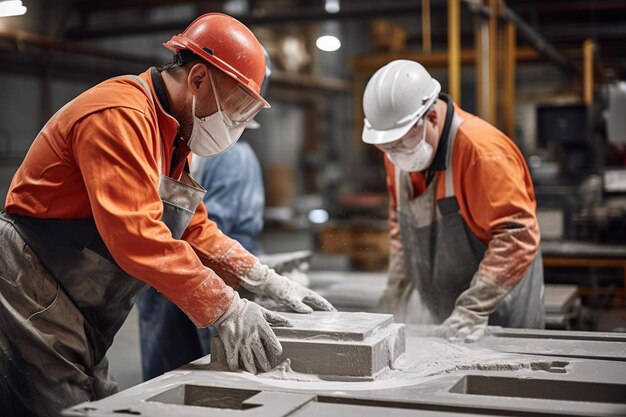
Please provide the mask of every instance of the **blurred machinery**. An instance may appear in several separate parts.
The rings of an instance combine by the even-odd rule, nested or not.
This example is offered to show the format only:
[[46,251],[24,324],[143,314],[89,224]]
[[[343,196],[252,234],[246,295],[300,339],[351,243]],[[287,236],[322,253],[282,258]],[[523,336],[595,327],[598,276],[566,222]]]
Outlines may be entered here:
[[533,174],[540,213],[543,217],[544,238],[553,239],[579,240],[599,243],[626,244],[626,162],[624,158],[624,145],[626,141],[626,82],[609,85],[605,100],[596,100],[600,105],[575,104],[552,106],[541,106],[537,108],[537,147],[543,150],[548,158],[531,157],[529,164]]
[[[584,304],[595,310],[623,306],[626,301],[626,166],[624,156],[624,144],[626,140],[626,88],[624,83],[614,83],[604,89],[604,98],[595,100],[594,105],[574,104],[537,107],[537,147],[543,151],[543,157],[533,156],[529,161],[534,180],[538,206],[538,216],[541,228],[546,284],[577,284]],[[591,322],[588,328],[595,328]]]

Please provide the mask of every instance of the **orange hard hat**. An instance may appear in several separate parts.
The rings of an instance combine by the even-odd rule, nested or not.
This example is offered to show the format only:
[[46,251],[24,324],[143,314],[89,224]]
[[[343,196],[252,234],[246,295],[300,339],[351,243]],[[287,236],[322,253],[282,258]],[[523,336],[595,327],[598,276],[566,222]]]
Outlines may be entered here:
[[234,79],[246,90],[266,107],[270,107],[266,100],[260,95],[260,89],[265,76],[266,66],[263,50],[260,44],[252,32],[244,25],[233,17],[220,13],[207,13],[194,20],[181,34],[173,36],[164,46],[175,53],[185,50],[189,50],[195,54]]

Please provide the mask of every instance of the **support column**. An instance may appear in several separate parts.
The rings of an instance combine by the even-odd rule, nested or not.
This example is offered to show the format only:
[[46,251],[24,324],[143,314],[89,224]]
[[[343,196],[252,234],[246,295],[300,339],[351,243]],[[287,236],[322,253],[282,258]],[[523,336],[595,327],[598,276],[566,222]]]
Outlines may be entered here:
[[515,103],[516,91],[515,87],[516,67],[516,28],[513,23],[509,22],[505,24],[504,63],[504,78],[503,82],[504,86],[503,107],[503,130],[510,138],[515,139]]
[[461,70],[460,57],[460,0],[448,0],[448,52],[449,60],[448,64],[449,74],[449,92],[454,101],[460,104],[461,102],[460,74]]
[[497,4],[499,0],[488,0],[489,12],[488,29],[489,27],[488,39],[489,67],[488,66],[489,78],[489,96],[487,121],[494,125],[497,125],[497,39],[498,27],[497,22],[498,16],[497,12],[498,8]]

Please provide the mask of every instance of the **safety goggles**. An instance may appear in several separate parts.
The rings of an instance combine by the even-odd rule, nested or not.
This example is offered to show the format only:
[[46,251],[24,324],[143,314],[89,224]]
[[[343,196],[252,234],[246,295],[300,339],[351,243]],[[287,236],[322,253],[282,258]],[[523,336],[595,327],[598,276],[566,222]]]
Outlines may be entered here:
[[212,72],[209,73],[210,79],[216,102],[218,109],[224,116],[226,123],[231,127],[237,127],[246,124],[251,121],[262,108],[264,108],[264,103],[246,90],[241,85],[237,85],[224,92],[217,86]]
[[397,140],[388,143],[375,145],[380,149],[388,153],[400,153],[407,152],[415,148],[420,141],[424,139],[424,133],[425,129],[424,122],[424,118],[421,118],[414,124],[406,134]]

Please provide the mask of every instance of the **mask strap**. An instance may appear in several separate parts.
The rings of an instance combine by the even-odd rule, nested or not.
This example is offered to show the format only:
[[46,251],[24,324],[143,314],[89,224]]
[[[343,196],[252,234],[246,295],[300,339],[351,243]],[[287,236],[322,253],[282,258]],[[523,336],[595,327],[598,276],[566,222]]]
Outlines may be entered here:
[[214,97],[217,110],[222,116],[223,118],[223,113],[221,107],[221,105],[217,91],[216,85],[213,78],[213,74],[212,69],[209,73],[209,76],[212,88],[213,95]]

